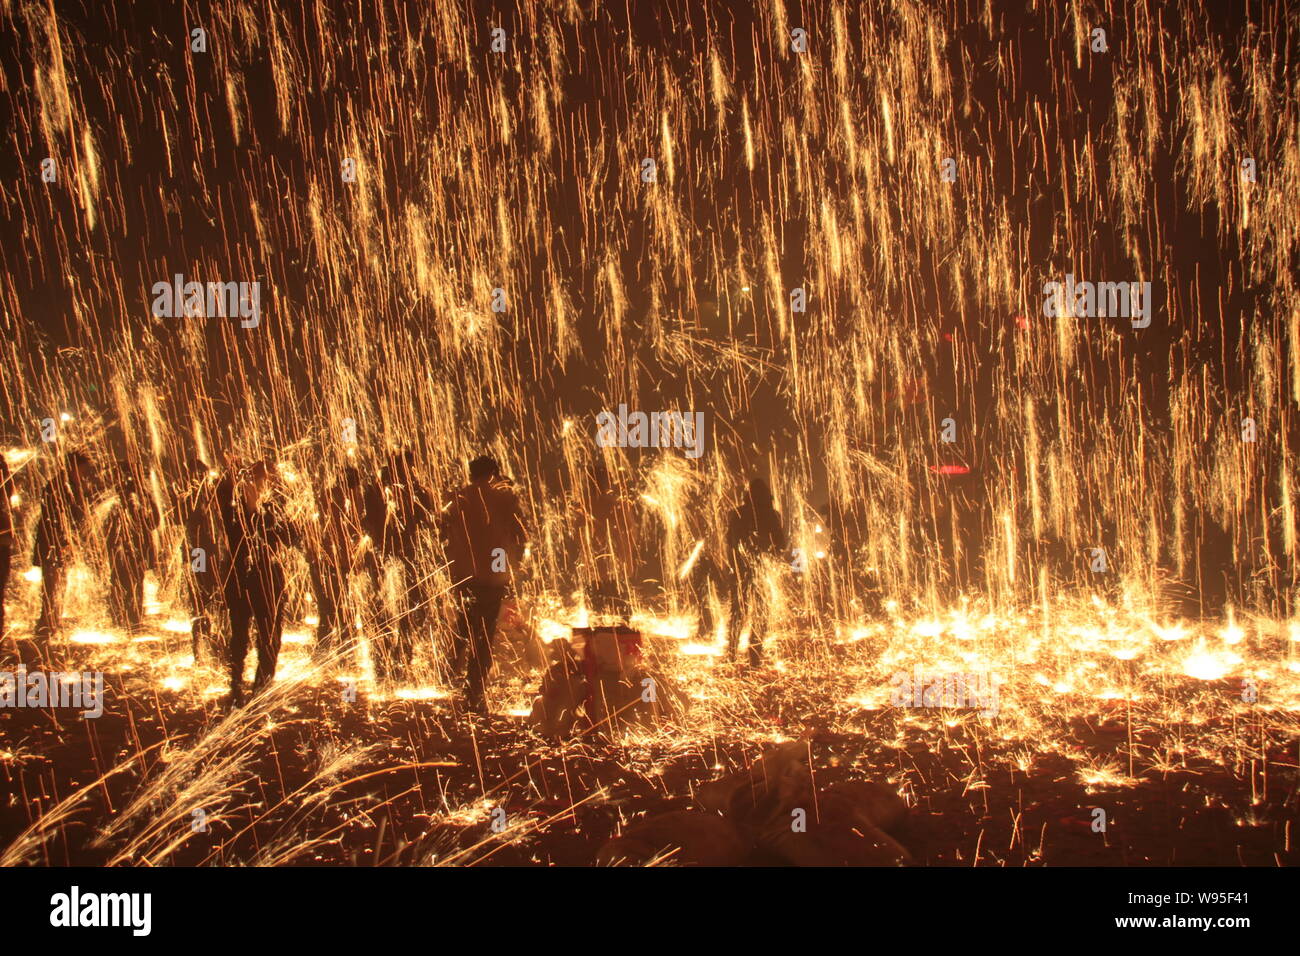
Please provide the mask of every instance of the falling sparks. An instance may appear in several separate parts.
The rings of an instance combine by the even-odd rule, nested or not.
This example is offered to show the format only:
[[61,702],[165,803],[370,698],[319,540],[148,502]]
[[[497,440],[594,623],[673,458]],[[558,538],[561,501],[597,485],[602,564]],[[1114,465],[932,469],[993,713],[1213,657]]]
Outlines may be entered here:
[[[197,466],[215,477],[233,461],[273,460],[287,514],[307,526],[321,521],[320,490],[351,464],[372,478],[387,452],[406,448],[429,487],[455,488],[469,459],[486,450],[505,461],[535,529],[517,599],[544,654],[597,618],[584,593],[599,577],[583,535],[593,463],[609,465],[636,513],[635,568],[646,582],[629,613],[663,675],[692,704],[673,723],[617,744],[645,756],[644,781],[661,781],[672,758],[715,767],[720,740],[757,748],[807,732],[883,741],[897,753],[970,734],[1003,752],[982,758],[1026,774],[1044,754],[1074,762],[1070,777],[1092,791],[1137,788],[1146,775],[1295,737],[1300,704],[1296,595],[1300,297],[1292,278],[1299,244],[1300,112],[1280,13],[1234,42],[1146,0],[1111,10],[1114,69],[1093,58],[1086,5],[872,4],[766,2],[715,20],[663,4],[664,36],[644,37],[617,4],[530,5],[499,56],[470,10],[444,5],[419,18],[379,0],[343,14],[325,1],[293,15],[225,0],[208,5],[208,50],[192,53],[175,24],[137,36],[111,18],[93,44],[50,3],[15,0],[0,16],[26,42],[3,90],[23,175],[0,192],[11,234],[0,297],[0,378],[20,556],[29,551],[42,488],[62,450],[88,450],[98,470],[123,459],[161,511],[141,630],[129,634],[104,620],[107,495],[76,544],[61,645],[123,682],[133,701],[200,712],[223,693],[224,673],[190,647],[176,490]],[[291,617],[275,691],[260,717],[235,714],[162,757],[131,754],[153,776],[110,827],[121,861],[168,862],[178,796],[236,820],[273,814],[240,788],[268,780],[241,762],[301,718],[293,709],[358,691],[374,738],[418,764],[417,744],[388,729],[394,714],[444,714],[453,703],[450,579],[433,535],[419,545],[435,611],[408,687],[376,681],[374,609],[401,604],[400,573],[354,587],[347,661],[318,659],[307,561],[289,561]],[[768,609],[769,666],[746,676],[728,660],[729,599],[699,578],[727,560],[727,514],[756,474],[769,482],[804,565],[774,557],[757,575]],[[668,448],[597,448],[593,416],[621,404],[703,412],[708,454],[694,462]],[[1066,275],[1154,283],[1160,291],[1152,328],[1080,314],[1072,300],[1045,316],[1042,281]],[[178,275],[197,282],[259,281],[262,322],[153,314],[151,288]],[[913,671],[997,677],[997,711],[899,706],[889,680]],[[366,744],[320,751],[305,789],[276,796],[314,813],[371,754]],[[497,673],[493,716],[523,725],[544,663],[520,651]],[[460,829],[485,825],[496,803],[421,780],[421,819]],[[15,645],[30,646],[43,572],[18,565],[7,610]],[[1112,722],[1123,712],[1122,762],[1073,751],[1076,721]],[[329,852],[291,829],[247,858],[277,863]],[[566,768],[552,779],[525,777],[528,799],[574,809]],[[35,837],[1,852],[28,863],[44,852]],[[513,821],[501,840],[526,845],[537,828]],[[354,808],[344,830],[377,825]]]

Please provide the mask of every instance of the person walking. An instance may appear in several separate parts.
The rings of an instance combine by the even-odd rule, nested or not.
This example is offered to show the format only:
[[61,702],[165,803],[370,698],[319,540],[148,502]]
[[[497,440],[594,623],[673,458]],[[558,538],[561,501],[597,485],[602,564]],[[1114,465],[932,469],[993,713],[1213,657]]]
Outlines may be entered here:
[[728,628],[728,660],[735,660],[742,627],[747,619],[750,625],[748,648],[749,663],[754,666],[761,662],[767,619],[767,602],[763,594],[759,571],[764,557],[784,555],[787,541],[780,513],[776,510],[769,486],[759,477],[750,482],[744,498],[730,514],[727,526],[727,539],[729,566],[727,575],[730,593],[730,618]]
[[33,549],[32,564],[42,570],[41,610],[34,632],[37,649],[48,652],[50,642],[60,629],[67,571],[71,558],[74,543],[78,538],[89,514],[93,480],[93,469],[89,459],[82,452],[69,452],[63,456],[56,474],[49,479],[43,489]]
[[228,657],[232,707],[244,704],[243,673],[250,642],[250,628],[256,626],[258,659],[253,687],[254,693],[260,692],[273,681],[280,651],[287,592],[285,570],[277,554],[277,548],[297,544],[297,537],[275,501],[262,499],[273,472],[266,462],[258,461],[236,477],[233,468],[218,485],[217,497],[230,550],[230,568],[225,580],[224,593],[231,623],[231,637]]
[[462,657],[466,663],[462,683],[468,707],[479,714],[486,713],[485,686],[492,662],[491,641],[503,600],[507,594],[515,567],[522,557],[528,536],[517,496],[502,474],[497,460],[481,455],[469,464],[470,483],[453,494],[442,510],[442,528],[459,610],[457,678]]
[[105,534],[109,563],[109,604],[110,618],[115,626],[133,633],[143,625],[144,582],[146,570],[155,564],[153,533],[159,523],[160,515],[154,502],[141,488],[128,462],[119,461],[115,470],[116,501],[107,517]]
[[221,477],[201,461],[195,460],[190,465],[191,480],[180,496],[180,509],[184,526],[184,538],[181,549],[183,566],[187,568],[185,592],[191,616],[190,624],[192,651],[196,663],[209,653],[217,660],[224,661],[228,658],[227,629],[214,627],[214,619],[220,616],[224,605],[224,585],[229,568],[229,551],[217,495]]

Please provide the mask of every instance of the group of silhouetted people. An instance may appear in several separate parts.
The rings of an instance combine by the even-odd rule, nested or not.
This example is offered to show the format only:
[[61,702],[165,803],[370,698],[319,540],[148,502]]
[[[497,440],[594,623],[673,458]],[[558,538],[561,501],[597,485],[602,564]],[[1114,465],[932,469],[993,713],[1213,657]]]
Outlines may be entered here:
[[[749,628],[747,659],[753,665],[762,661],[769,606],[763,564],[770,560],[786,560],[787,534],[767,482],[754,477],[726,518],[723,546],[715,550],[703,549],[686,572],[686,585],[694,595],[701,637],[708,638],[715,628],[710,591],[728,607],[727,658],[735,661],[746,623]],[[638,511],[625,488],[613,478],[602,460],[597,459],[588,473],[587,485],[581,504],[585,521],[579,549],[589,568],[588,604],[595,612],[625,616],[630,610],[629,594],[643,534],[638,522]]]
[[439,508],[432,491],[417,477],[410,451],[392,455],[370,481],[353,465],[345,468],[336,484],[315,483],[317,519],[300,527],[286,519],[277,495],[268,491],[276,482],[275,472],[264,461],[220,475],[200,473],[185,495],[185,557],[189,565],[193,644],[196,658],[217,635],[212,616],[224,610],[229,620],[229,645],[223,649],[229,665],[232,702],[244,700],[243,674],[252,634],[256,635],[258,662],[252,691],[260,691],[275,675],[288,597],[283,552],[293,547],[303,552],[318,616],[315,654],[325,659],[348,646],[345,610],[352,579],[359,575],[377,593],[385,586],[385,563],[392,562],[401,577],[396,613],[372,630],[375,674],[381,680],[407,677],[420,635],[427,631],[434,597],[429,586],[434,570],[422,543],[437,536],[448,557],[458,605],[454,672],[470,710],[484,712],[486,679],[491,667],[491,638],[515,568],[523,554],[527,536],[519,502],[495,459],[484,456],[470,462],[470,481]]
[[[449,568],[456,618],[453,675],[469,709],[483,713],[496,624],[528,545],[527,526],[512,483],[495,460],[483,455],[469,463],[469,481],[440,502],[418,476],[411,451],[394,453],[371,475],[349,463],[332,483],[319,476],[312,482],[316,513],[312,521],[293,521],[286,515],[284,485],[270,461],[234,462],[221,471],[196,460],[175,495],[179,522],[183,527],[184,594],[191,614],[191,642],[196,661],[208,655],[227,664],[232,704],[245,702],[244,671],[249,650],[258,652],[252,693],[265,689],[275,675],[289,601],[288,552],[298,550],[304,558],[318,618],[314,655],[325,660],[351,646],[350,588],[359,577],[378,599],[386,592],[390,614],[372,617],[372,660],[379,680],[405,678],[438,596],[430,585],[439,566],[429,546],[437,542]],[[46,651],[61,621],[67,571],[75,548],[93,520],[101,523],[108,557],[109,610],[113,625],[131,631],[143,624],[145,572],[156,564],[154,540],[162,518],[154,498],[126,462],[117,462],[101,476],[84,453],[63,454],[41,492],[32,563],[41,570],[41,607],[34,634],[37,648]],[[695,577],[730,605],[729,656],[734,659],[744,623],[750,624],[749,661],[761,661],[766,619],[761,562],[786,551],[786,534],[767,485],[756,478],[727,519],[725,549],[700,560]],[[583,554],[592,579],[588,592],[594,611],[628,615],[631,571],[638,547],[635,509],[599,460],[588,476]],[[0,458],[0,587],[6,584],[15,534],[9,500],[13,480]],[[713,625],[708,600],[700,600],[702,631]]]
[[[250,648],[258,653],[252,692],[263,690],[275,675],[289,599],[287,552],[296,548],[304,557],[318,617],[315,655],[324,659],[348,646],[348,622],[344,620],[351,580],[361,575],[377,595],[385,586],[387,564],[402,577],[394,613],[374,628],[373,661],[379,679],[406,677],[421,633],[427,629],[434,597],[430,584],[437,563],[425,560],[425,542],[439,538],[450,565],[457,610],[455,673],[470,709],[483,712],[485,688],[492,661],[491,637],[527,540],[525,521],[513,488],[494,459],[482,455],[469,464],[469,481],[441,504],[417,476],[410,451],[392,454],[372,478],[350,464],[335,483],[315,482],[316,520],[295,522],[286,517],[280,477],[271,462],[233,463],[222,472],[193,461],[189,478],[177,491],[177,505],[183,529],[184,594],[191,614],[191,642],[196,661],[210,653],[228,666],[232,704],[245,701],[244,670]],[[144,574],[155,565],[154,540],[161,518],[158,506],[126,462],[118,462],[101,474],[84,453],[63,454],[41,492],[31,563],[41,571],[40,612],[34,628],[35,648],[44,656],[60,627],[69,566],[81,540],[101,529],[108,563],[108,612],[114,626],[133,632],[144,622]],[[7,584],[15,533],[10,499],[13,484],[7,462],[0,458],[0,594]],[[0,600],[0,634],[3,630],[3,604]]]

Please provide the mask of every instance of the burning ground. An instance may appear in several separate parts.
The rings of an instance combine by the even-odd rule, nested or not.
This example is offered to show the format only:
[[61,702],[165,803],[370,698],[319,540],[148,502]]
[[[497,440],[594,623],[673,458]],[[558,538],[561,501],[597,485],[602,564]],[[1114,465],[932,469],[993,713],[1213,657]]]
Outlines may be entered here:
[[[1040,608],[1021,616],[985,614],[975,607],[921,619],[888,609],[879,619],[819,630],[793,621],[775,636],[770,666],[746,673],[721,660],[722,643],[696,642],[688,619],[636,614],[654,666],[689,702],[677,719],[651,729],[547,741],[530,730],[526,717],[539,675],[504,644],[487,719],[461,715],[431,666],[429,684],[376,688],[368,676],[364,637],[352,662],[313,663],[305,630],[290,631],[273,690],[244,710],[227,710],[221,672],[194,663],[181,623],[152,614],[148,630],[134,636],[76,627],[58,648],[61,670],[104,670],[108,695],[103,717],[85,720],[70,710],[0,710],[0,764],[8,793],[0,820],[5,864],[591,864],[600,845],[637,818],[689,806],[699,784],[746,767],[777,742],[806,738],[817,785],[860,779],[887,783],[911,808],[898,836],[918,864],[964,866],[1221,864],[1293,864],[1300,737],[1300,670],[1295,629],[1261,618],[1225,623],[1158,622],[1138,608],[1112,606],[1080,595],[1043,621]],[[995,708],[895,707],[896,674],[988,672],[999,682]],[[550,600],[541,630],[554,634],[587,615]],[[1093,828],[1098,807],[1107,814],[1104,834]]]

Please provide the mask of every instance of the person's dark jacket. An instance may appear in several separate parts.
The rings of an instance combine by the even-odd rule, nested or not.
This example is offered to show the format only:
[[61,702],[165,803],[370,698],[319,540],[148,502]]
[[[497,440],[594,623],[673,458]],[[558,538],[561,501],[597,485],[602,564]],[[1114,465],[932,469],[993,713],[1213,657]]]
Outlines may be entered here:
[[749,499],[734,510],[729,519],[727,531],[727,545],[732,568],[740,571],[752,571],[763,556],[781,556],[786,549],[787,539],[779,512],[768,502]]
[[512,570],[522,556],[527,538],[526,530],[518,498],[507,482],[499,479],[474,481],[457,491],[442,511],[442,526],[453,582],[492,587],[507,587],[511,580]]
[[298,534],[275,503],[269,500],[255,507],[248,506],[231,479],[227,477],[218,486],[217,495],[229,549],[230,567],[226,584],[227,593],[234,591],[272,596],[284,589],[284,571],[276,553],[279,548],[294,546],[298,543]]
[[41,507],[33,547],[32,564],[41,568],[61,563],[87,518],[90,506],[89,495],[80,482],[64,472],[51,478],[44,487],[41,497]]

